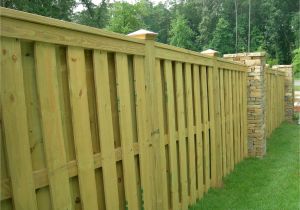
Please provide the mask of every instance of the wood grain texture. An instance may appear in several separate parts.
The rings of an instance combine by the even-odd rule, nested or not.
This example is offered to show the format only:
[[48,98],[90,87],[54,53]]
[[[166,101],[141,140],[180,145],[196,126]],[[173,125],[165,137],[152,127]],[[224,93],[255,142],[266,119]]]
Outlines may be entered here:
[[171,203],[172,209],[177,210],[179,209],[179,205],[178,182],[178,174],[177,149],[176,141],[177,137],[176,138],[175,111],[174,86],[173,80],[174,76],[173,73],[172,64],[171,62],[166,60],[165,62],[164,60],[164,70],[166,87],[167,107],[167,119],[169,143],[169,157],[170,167],[171,197]]
[[150,150],[149,146],[151,138],[151,135],[147,129],[149,125],[149,119],[147,105],[146,101],[146,97],[145,68],[145,64],[144,57],[135,55],[133,58],[134,83],[135,93],[136,93],[135,98],[135,104],[137,116],[137,125],[138,139],[140,151],[139,155],[140,161],[141,184],[142,186],[140,190],[142,195],[142,199],[144,203],[143,206],[146,209],[152,209],[152,194],[154,189],[151,182],[151,177],[152,169],[150,163]]
[[45,150],[49,181],[53,209],[71,209],[71,203],[68,172],[66,167],[66,158],[65,147],[63,137],[61,113],[59,101],[59,97],[56,60],[55,50],[55,46],[42,43],[35,43],[35,59],[36,71],[37,85],[39,96],[41,116],[42,120],[41,121],[43,133],[44,146]]
[[189,204],[188,197],[188,183],[187,172],[188,168],[187,163],[187,156],[185,128],[186,127],[185,122],[185,118],[184,97],[183,74],[182,63],[178,62],[176,62],[175,67],[175,77],[176,85],[177,111],[178,127],[179,149],[180,172],[180,178],[181,200],[182,209],[187,209]]
[[184,72],[185,76],[185,95],[186,95],[187,125],[186,125],[188,132],[188,145],[187,143],[188,151],[188,160],[189,164],[188,165],[189,175],[188,179],[190,199],[189,200],[189,204],[192,204],[196,202],[196,182],[195,155],[195,147],[194,126],[194,107],[193,102],[192,81],[192,68],[191,64],[186,63]]
[[207,192],[210,187],[210,155],[209,140],[210,142],[209,135],[209,130],[208,126],[209,122],[208,115],[208,101],[207,80],[207,67],[205,66],[201,66],[201,90],[202,112],[204,128],[204,140],[203,138],[204,146],[204,155],[203,153],[204,161],[204,172],[205,192]]
[[133,120],[131,113],[130,87],[129,84],[128,59],[126,54],[118,53],[115,55],[116,65],[116,72],[117,84],[118,100],[119,120],[120,126],[121,140],[123,160],[123,165],[124,179],[126,200],[126,204],[128,209],[138,210],[138,196],[136,184],[136,178],[134,157],[133,148]]
[[114,151],[114,137],[111,106],[109,81],[108,62],[107,53],[96,50],[93,53],[93,57],[94,73],[96,94],[96,98],[98,114],[98,124],[100,132],[100,142],[102,150],[101,151],[102,163],[102,167],[104,183],[105,199],[106,208],[108,209],[117,210],[119,207],[119,203],[117,182],[117,178],[116,163]]
[[203,146],[202,141],[203,143],[202,134],[202,118],[201,99],[200,78],[200,69],[198,65],[194,65],[193,71],[194,101],[195,113],[196,133],[196,149],[197,153],[196,158],[197,166],[196,164],[197,176],[197,181],[198,185],[197,194],[197,198],[200,199],[202,198],[204,192],[203,177]]
[[28,131],[28,127],[26,113],[26,109],[23,76],[20,41],[15,39],[1,37],[1,50],[2,54],[1,59],[1,94],[3,125],[5,132],[5,141],[9,172],[11,180],[12,190],[14,197],[14,207],[17,209],[28,209],[37,210],[37,204],[32,173],[32,167]]
[[98,209],[98,206],[96,196],[96,186],[94,166],[93,159],[93,155],[91,135],[89,116],[89,112],[87,94],[86,74],[85,69],[84,51],[82,48],[72,47],[68,47],[67,52],[67,59],[69,78],[70,98],[72,114],[72,118],[74,137],[76,156],[78,166],[78,170],[79,184],[82,208],[88,210]]

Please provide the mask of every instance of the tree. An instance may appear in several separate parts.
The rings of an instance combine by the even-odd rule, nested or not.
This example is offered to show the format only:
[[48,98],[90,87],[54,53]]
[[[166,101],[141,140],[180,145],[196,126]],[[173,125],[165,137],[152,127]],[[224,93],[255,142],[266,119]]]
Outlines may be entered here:
[[115,2],[112,6],[110,10],[110,20],[107,29],[116,32],[126,34],[138,30],[142,28],[145,28],[145,25],[141,18],[138,14],[135,5],[130,4],[126,2]]
[[168,43],[168,37],[171,25],[171,15],[170,11],[166,8],[164,4],[160,3],[159,4],[153,7],[152,15],[153,19],[152,17],[153,22],[149,26],[149,30],[153,31],[157,33],[158,33],[157,40],[158,41],[164,43]]
[[108,5],[107,0],[102,0],[102,1],[99,5],[95,5],[90,1],[92,0],[82,0],[82,3],[87,9],[80,12],[74,15],[73,20],[78,23],[94,27],[101,28],[105,28],[108,22],[109,17],[108,10]]
[[221,5],[222,5],[220,0],[202,0],[202,10],[199,16],[201,15],[201,20],[197,26],[198,31],[197,36],[197,43],[196,45],[199,50],[202,50],[209,47],[209,43],[212,38],[213,33],[219,18],[220,12],[222,8]]
[[300,72],[300,48],[297,49],[293,51],[294,56],[293,59],[293,64],[292,62],[294,74],[298,74],[299,76]]
[[170,36],[169,40],[171,45],[176,45],[174,46],[190,49],[192,49],[193,45],[193,43],[192,41],[194,37],[194,33],[188,25],[187,21],[183,15],[179,15],[179,13],[176,18],[172,21],[171,26],[170,32]]
[[222,54],[227,53],[231,53],[235,51],[234,40],[233,32],[232,28],[230,28],[229,22],[226,20],[222,18],[220,18],[218,22],[215,30],[213,34],[213,37],[209,45],[210,47],[218,51]]
[[71,20],[71,16],[73,15],[73,10],[76,5],[76,4],[75,0],[2,0],[1,2],[1,6],[14,9],[45,16],[64,20]]

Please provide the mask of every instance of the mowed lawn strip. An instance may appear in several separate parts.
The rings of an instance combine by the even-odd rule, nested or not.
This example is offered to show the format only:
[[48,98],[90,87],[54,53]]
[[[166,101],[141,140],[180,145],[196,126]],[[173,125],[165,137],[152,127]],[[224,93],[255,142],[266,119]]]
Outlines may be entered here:
[[243,161],[235,167],[234,171],[224,179],[224,187],[217,189],[212,189],[205,195],[203,199],[189,210],[295,210],[300,209],[300,170],[299,166],[300,154],[300,126],[293,124],[283,123],[280,127],[275,130],[267,141],[267,154],[263,159],[255,158],[249,158]]

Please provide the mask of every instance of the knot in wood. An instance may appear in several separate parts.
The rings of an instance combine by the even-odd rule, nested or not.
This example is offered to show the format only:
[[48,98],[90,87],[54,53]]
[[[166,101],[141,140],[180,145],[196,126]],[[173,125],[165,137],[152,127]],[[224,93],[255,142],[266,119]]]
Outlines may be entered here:
[[12,56],[12,59],[15,63],[17,61],[17,57],[14,53]]

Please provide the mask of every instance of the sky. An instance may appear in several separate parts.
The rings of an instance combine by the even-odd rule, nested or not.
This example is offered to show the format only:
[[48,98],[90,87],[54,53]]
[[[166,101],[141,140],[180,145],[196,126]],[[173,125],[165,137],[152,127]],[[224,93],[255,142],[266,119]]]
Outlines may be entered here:
[[[76,12],[82,11],[83,10],[83,6],[80,4],[73,10]],[[123,1],[131,3],[134,3],[138,1],[139,0],[111,0],[111,2],[116,1]],[[155,5],[156,4],[160,2],[164,2],[167,0],[151,0],[151,3],[152,1]],[[96,5],[97,5],[102,1],[100,0],[92,0],[92,2]]]

